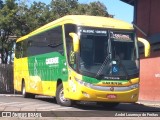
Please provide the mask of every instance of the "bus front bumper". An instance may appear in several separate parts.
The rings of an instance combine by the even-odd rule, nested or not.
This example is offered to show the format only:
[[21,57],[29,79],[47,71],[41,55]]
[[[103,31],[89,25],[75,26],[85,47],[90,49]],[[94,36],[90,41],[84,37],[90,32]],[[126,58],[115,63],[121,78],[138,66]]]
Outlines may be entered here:
[[91,101],[108,102],[137,102],[138,100],[139,90],[139,86],[138,82],[135,86],[129,86],[123,87],[119,86],[115,87],[99,86],[91,86],[83,85],[77,82],[74,87],[74,89],[70,89],[70,91],[68,95],[66,97],[73,100]]

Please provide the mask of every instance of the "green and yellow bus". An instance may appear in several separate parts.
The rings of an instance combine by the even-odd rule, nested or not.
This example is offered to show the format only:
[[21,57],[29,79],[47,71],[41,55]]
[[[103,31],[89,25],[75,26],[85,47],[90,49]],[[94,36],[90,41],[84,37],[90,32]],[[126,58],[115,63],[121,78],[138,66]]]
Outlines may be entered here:
[[[82,15],[68,15],[47,24],[21,38],[16,41],[16,46],[14,62],[14,90],[22,92],[23,97],[35,97],[35,95],[43,95],[54,96],[56,99],[58,104],[65,106],[71,106],[76,101],[93,101],[105,106],[113,107],[122,102],[135,102],[138,100],[139,88],[139,63],[138,40],[136,36],[134,28],[131,24],[118,20],[112,18],[92,16]],[[143,38],[139,39],[145,45],[145,57],[149,56],[149,51],[150,47],[147,41]]]

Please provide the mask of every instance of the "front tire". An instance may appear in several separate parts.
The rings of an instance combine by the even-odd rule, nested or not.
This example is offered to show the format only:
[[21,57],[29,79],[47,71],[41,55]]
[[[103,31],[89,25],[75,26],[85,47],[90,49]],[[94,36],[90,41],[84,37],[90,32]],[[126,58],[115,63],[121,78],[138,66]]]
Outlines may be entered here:
[[56,96],[56,100],[59,105],[66,106],[68,107],[73,105],[73,101],[69,99],[65,98],[64,97],[64,91],[63,86],[64,85],[60,84],[57,89]]
[[27,93],[26,90],[25,82],[22,82],[22,88],[21,93],[22,91],[22,96],[25,98],[35,98],[35,95],[30,93]]

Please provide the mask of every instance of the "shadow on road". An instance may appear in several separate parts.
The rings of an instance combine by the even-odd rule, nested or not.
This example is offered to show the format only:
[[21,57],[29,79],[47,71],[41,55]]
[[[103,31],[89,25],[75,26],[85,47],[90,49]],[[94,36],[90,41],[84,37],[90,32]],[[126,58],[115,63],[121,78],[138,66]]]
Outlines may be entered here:
[[[52,97],[43,96],[41,97],[37,97],[37,95],[35,99],[26,98],[22,98],[23,97],[21,96],[16,97],[12,97],[11,99],[8,99],[8,97],[1,97],[1,102],[3,103],[1,104],[6,103],[7,106],[8,104],[10,108],[10,103],[11,101],[11,105],[17,104],[19,104],[15,102],[25,103],[21,107],[24,107],[26,101],[27,105],[29,101],[35,103],[34,109],[35,107],[37,111],[45,110],[45,106],[48,111],[44,112],[42,111],[42,113],[46,115],[43,116],[50,114],[50,116],[63,117],[113,117],[117,116],[122,117],[127,117],[131,116],[133,117],[137,117],[145,115],[148,117],[154,117],[152,116],[160,117],[160,108],[152,106],[142,105],[144,104],[140,104],[134,103],[136,104],[126,103],[122,103],[117,106],[118,107],[112,108],[106,108],[100,105],[97,105],[96,102],[78,102],[72,107],[66,107],[57,105],[56,100]],[[30,109],[32,110],[32,106],[29,107],[31,107]],[[11,106],[14,108],[16,106]],[[12,101],[14,102],[12,104],[11,100]],[[42,103],[42,106],[39,105]],[[39,107],[41,108],[43,109],[39,109]],[[22,97],[20,98],[18,97]],[[50,107],[51,105],[51,109]],[[48,108],[49,106],[49,110]]]
[[80,105],[74,106],[74,107],[85,110],[94,110],[109,111],[117,111],[132,112],[160,112],[160,108],[150,106],[142,105],[144,104],[139,104],[133,103],[135,104],[131,103],[122,103],[117,106],[118,107],[112,108],[106,108],[102,106],[98,105],[90,105],[86,104],[84,105]]
[[[74,105],[71,109],[68,109],[64,111],[50,111],[53,112],[56,116],[63,117],[97,117],[159,117],[160,115],[160,108],[156,107],[149,106],[141,104],[134,103],[122,103],[117,106],[118,107],[112,108],[106,108],[100,105],[98,105],[94,102],[78,102],[78,103]],[[40,100],[52,103],[52,104],[56,104],[56,101],[54,99],[44,98],[37,98]]]
[[[142,105],[144,104],[130,103],[122,103],[117,106],[118,107],[112,108],[107,108],[100,105],[98,105],[94,102],[78,102],[78,103],[73,106],[73,107],[78,109],[81,110],[86,110],[90,111],[91,109],[91,111],[95,110],[102,111],[117,111],[132,112],[160,112],[160,108],[152,106]],[[37,98],[37,99],[48,102],[55,104],[57,104],[55,98]]]

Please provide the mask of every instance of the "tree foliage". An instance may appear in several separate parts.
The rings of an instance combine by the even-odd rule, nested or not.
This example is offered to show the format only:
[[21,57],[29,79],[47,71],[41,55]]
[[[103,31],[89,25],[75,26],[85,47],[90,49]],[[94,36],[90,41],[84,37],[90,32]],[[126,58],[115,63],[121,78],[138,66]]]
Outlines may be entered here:
[[50,4],[46,4],[41,2],[34,2],[30,4],[24,0],[25,1],[15,0],[4,0],[4,2],[0,0],[0,33],[0,39],[1,53],[3,58],[6,58],[1,62],[6,63],[7,61],[6,57],[3,53],[8,54],[8,52],[12,48],[9,48],[9,46],[12,41],[10,41],[9,37],[11,36],[15,36],[19,37],[24,35],[47,23],[66,15],[88,15],[99,16],[112,17],[107,11],[107,10],[106,6],[102,3],[98,1],[99,2],[92,2],[88,4],[81,4],[76,0],[52,0]]
[[15,0],[6,0],[4,5],[2,1],[1,3],[3,4],[1,5],[2,7],[0,11],[0,28],[1,38],[0,40],[1,46],[2,52],[1,50],[2,54],[1,55],[3,59],[2,60],[3,63],[6,63],[7,62],[7,58],[9,45],[7,45],[11,42],[8,38],[10,37],[8,36],[14,35],[14,31],[17,29],[16,26],[16,14],[18,10],[18,7],[16,3],[15,4]]

